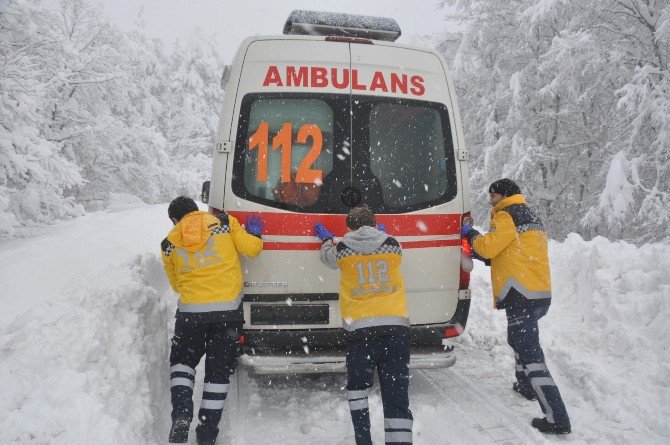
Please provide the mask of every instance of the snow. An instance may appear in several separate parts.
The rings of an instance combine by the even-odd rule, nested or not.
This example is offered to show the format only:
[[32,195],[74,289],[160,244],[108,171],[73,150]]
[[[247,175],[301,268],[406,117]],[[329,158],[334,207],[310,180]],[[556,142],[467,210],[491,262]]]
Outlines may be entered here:
[[[628,162],[623,151],[619,151],[612,159],[606,178],[605,186],[599,198],[598,210],[605,214],[608,223],[611,228],[615,223],[620,222],[632,204],[634,199],[634,186],[627,180]],[[583,222],[588,223],[589,219],[594,217],[592,215],[598,213],[595,211],[589,214],[584,218]]]
[[[639,247],[623,242],[612,242],[602,237],[586,242],[578,235],[571,233],[563,243],[550,242],[550,253],[554,299],[548,316],[540,322],[542,343],[549,367],[566,401],[573,425],[573,431],[580,431],[574,438],[590,443],[663,443],[670,437],[670,391],[667,384],[670,378],[670,351],[666,340],[670,334],[667,318],[670,314],[670,277],[667,273],[670,263],[667,244],[649,244]],[[464,337],[467,342],[490,350],[505,370],[514,365],[501,334],[505,324],[503,315],[475,304]],[[477,295],[479,288],[490,287],[488,277],[476,271],[471,286]],[[486,321],[480,327],[472,326],[482,309],[481,317],[496,325],[496,329],[482,331]]]
[[[167,216],[167,205],[155,207],[144,207],[129,211],[93,213],[49,229],[46,235],[25,239],[16,239],[0,245],[0,281],[3,285],[0,297],[0,306],[12,309],[0,311],[0,328],[5,326],[15,316],[44,301],[51,301],[73,277],[91,275],[104,270],[110,265],[118,265],[143,252],[155,252],[172,225]],[[112,204],[111,208],[117,208],[117,204]]]
[[[175,300],[160,266],[159,243],[171,226],[164,205],[140,205],[111,212],[100,212],[55,225],[46,235],[0,244],[0,280],[3,284],[0,306],[0,418],[4,443],[103,444],[165,443],[169,419],[168,346]],[[634,245],[597,238],[589,242],[572,233],[564,242],[550,242],[554,301],[548,315],[541,322],[541,339],[549,366],[568,406],[574,433],[566,438],[544,437],[530,428],[529,419],[540,414],[538,405],[512,393],[513,355],[506,341],[504,313],[492,310],[488,270],[478,261],[472,276],[472,304],[467,329],[455,342],[459,361],[447,370],[413,370],[410,391],[417,444],[560,443],[668,443],[670,439],[670,353],[666,342],[670,335],[670,257],[667,244]],[[251,377],[239,370],[225,411],[219,443],[351,444],[353,438],[342,375]],[[370,399],[374,443],[383,443],[381,399],[377,387]]]

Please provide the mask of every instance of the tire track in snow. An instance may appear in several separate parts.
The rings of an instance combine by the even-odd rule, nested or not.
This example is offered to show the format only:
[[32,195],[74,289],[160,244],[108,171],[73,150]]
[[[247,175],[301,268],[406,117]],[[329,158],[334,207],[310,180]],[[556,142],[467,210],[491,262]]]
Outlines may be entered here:
[[[430,433],[430,429],[422,417],[430,417],[429,406],[444,407],[438,414],[444,413],[444,419],[448,426],[445,430],[454,432],[453,440],[442,435],[440,443],[446,444],[457,443],[491,443],[507,445],[518,444],[531,444],[543,442],[543,436],[531,430],[530,421],[534,409],[538,411],[534,416],[540,416],[538,403],[526,401],[506,387],[506,379],[498,374],[490,375],[490,366],[482,367],[482,363],[490,362],[491,358],[484,352],[469,349],[460,351],[459,359],[454,366],[446,369],[434,369],[414,370],[410,396],[419,425],[418,433],[423,424]],[[440,433],[444,434],[444,427]]]
[[248,410],[250,391],[250,381],[247,370],[238,365],[234,375],[230,377],[230,390],[227,397],[222,420],[219,426],[220,433],[216,443],[230,445],[247,445],[247,430]]

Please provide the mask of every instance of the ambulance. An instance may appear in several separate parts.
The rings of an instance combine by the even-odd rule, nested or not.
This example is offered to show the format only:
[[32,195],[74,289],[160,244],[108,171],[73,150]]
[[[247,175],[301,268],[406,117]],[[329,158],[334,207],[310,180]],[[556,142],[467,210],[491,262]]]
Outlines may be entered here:
[[339,272],[327,269],[319,260],[320,240],[314,236],[313,227],[318,220],[340,238],[347,232],[345,217],[352,207],[367,204],[377,216],[377,222],[402,245],[402,264],[413,343],[411,366],[417,368],[451,366],[456,358],[448,340],[463,333],[470,305],[469,274],[472,264],[462,260],[461,226],[470,216],[470,199],[467,158],[453,81],[442,57],[432,50],[393,43],[402,32],[394,19],[294,10],[287,20],[282,35],[249,37],[242,42],[231,65],[225,67],[222,83],[225,91],[214,153],[211,180],[203,185],[203,198],[213,215],[225,211],[244,224],[248,215],[260,215],[266,223],[263,233],[264,251],[255,259],[242,258],[244,278],[244,352],[240,363],[259,373],[330,372],[345,371],[343,348],[346,341],[338,305]]

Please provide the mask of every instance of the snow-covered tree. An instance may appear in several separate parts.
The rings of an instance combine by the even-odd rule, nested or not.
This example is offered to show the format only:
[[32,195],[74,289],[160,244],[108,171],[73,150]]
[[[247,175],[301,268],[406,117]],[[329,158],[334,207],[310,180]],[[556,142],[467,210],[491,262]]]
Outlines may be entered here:
[[100,10],[87,0],[59,0],[57,9],[47,9],[39,0],[11,0],[0,9],[0,239],[25,233],[27,228],[80,214],[86,209],[104,208],[113,193],[133,194],[146,202],[166,201],[179,194],[195,195],[209,171],[218,110],[222,97],[219,81],[223,64],[211,38],[196,37],[167,55],[158,41],[147,36],[140,21],[131,32],[124,32],[104,20]]
[[[583,220],[585,226],[596,229],[601,228],[611,234],[638,241],[652,241],[670,237],[670,3],[663,0],[617,0],[605,13],[594,13],[602,26],[599,32],[605,44],[621,57],[619,71],[622,75],[614,95],[618,98],[617,104],[623,131],[614,145],[616,150],[603,170],[607,172],[606,180],[597,204],[593,206]],[[604,7],[601,1],[595,2],[594,7]]]
[[165,152],[178,168],[172,170],[174,180],[184,188],[195,181],[201,182],[208,177],[211,167],[211,153],[217,129],[219,108],[223,98],[223,92],[220,86],[220,80],[223,69],[223,61],[216,47],[216,39],[196,29],[190,39],[184,42],[179,41],[170,61],[170,73],[167,77],[167,89],[165,95],[164,109],[159,120],[161,130],[166,140]]
[[[476,201],[483,204],[487,184],[500,177],[509,177],[518,181],[555,236],[561,237],[572,231],[643,241],[668,237],[669,148],[668,127],[668,73],[670,10],[667,1],[617,0],[449,0],[443,3],[459,8],[453,18],[463,25],[463,37],[455,61],[456,80],[468,145],[473,155],[473,181]],[[485,220],[485,207],[479,204],[477,216]]]
[[53,56],[61,52],[59,37],[52,27],[53,16],[26,0],[12,0],[0,12],[0,189],[2,197],[0,201],[0,237],[14,234],[17,227],[43,224],[52,219],[79,214],[83,211],[74,199],[65,195],[66,190],[83,182],[79,167],[65,155],[62,142],[51,137],[45,118],[51,111],[48,107],[50,90],[59,77],[53,70]]

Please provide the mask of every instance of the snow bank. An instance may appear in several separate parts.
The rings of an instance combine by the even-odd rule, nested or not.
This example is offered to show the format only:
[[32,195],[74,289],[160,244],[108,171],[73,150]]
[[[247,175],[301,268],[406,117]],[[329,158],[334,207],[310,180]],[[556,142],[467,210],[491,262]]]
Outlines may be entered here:
[[[623,242],[612,242],[601,237],[587,242],[578,235],[571,233],[564,242],[550,242],[550,257],[552,268],[553,302],[548,315],[541,320],[541,340],[550,369],[565,399],[572,417],[574,436],[595,443],[620,443],[647,442],[652,438],[659,443],[670,436],[670,348],[668,344],[670,333],[670,246],[666,244],[646,245],[639,247]],[[462,340],[464,346],[488,349],[493,359],[492,366],[509,376],[510,386],[513,378],[513,356],[504,336],[506,325],[504,311],[493,311],[489,270],[478,262],[472,279],[473,299],[468,326]]]
[[62,297],[36,307],[16,319],[0,338],[0,418],[2,422],[2,442],[65,444],[97,443],[102,444],[159,442],[158,438],[165,435],[164,419],[155,419],[153,413],[164,413],[169,401],[166,386],[168,368],[165,364],[168,354],[166,302],[159,298],[165,290],[166,282],[157,255],[146,255],[127,265],[107,268],[103,273],[79,277],[64,288]]
[[553,281],[558,303],[555,308],[560,314],[560,323],[547,323],[548,347],[553,360],[562,370],[568,386],[579,389],[580,401],[595,408],[604,421],[616,424],[624,431],[631,424],[642,426],[651,437],[659,433],[665,437],[670,437],[670,349],[668,342],[670,333],[670,246],[662,244],[636,246],[623,242],[611,242],[601,237],[588,242],[573,233],[562,243],[552,243]]
[[145,205],[138,208],[117,209],[93,213],[46,228],[43,234],[25,239],[15,239],[0,245],[0,282],[2,286],[0,293],[0,332],[14,320],[16,316],[43,302],[53,301],[63,294],[62,289],[75,277],[96,274],[110,266],[116,266],[129,262],[140,253],[146,252],[159,253],[161,241],[173,226],[167,217],[167,204],[149,206]]

